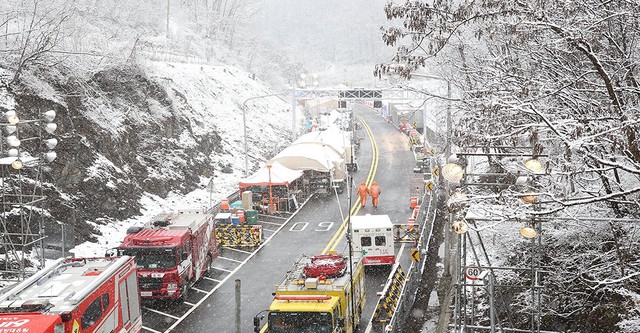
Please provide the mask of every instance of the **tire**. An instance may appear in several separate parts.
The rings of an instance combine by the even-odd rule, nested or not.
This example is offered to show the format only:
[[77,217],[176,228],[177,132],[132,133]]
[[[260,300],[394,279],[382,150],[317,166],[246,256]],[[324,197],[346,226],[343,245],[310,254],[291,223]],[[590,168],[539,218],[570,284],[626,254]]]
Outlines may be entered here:
[[179,302],[183,302],[187,301],[191,284],[190,281],[185,281],[185,282],[181,288],[181,294],[179,298],[178,299]]
[[206,268],[203,275],[208,275],[211,269],[212,261],[212,256],[209,254],[207,255]]

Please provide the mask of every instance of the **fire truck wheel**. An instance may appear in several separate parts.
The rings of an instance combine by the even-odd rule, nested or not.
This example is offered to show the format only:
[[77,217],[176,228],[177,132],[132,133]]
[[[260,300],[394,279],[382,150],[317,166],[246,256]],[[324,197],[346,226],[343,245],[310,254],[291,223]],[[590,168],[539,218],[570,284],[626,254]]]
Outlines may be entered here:
[[187,301],[188,296],[191,284],[190,281],[185,281],[185,282],[181,288],[181,294],[178,301],[183,302]]
[[208,275],[210,271],[212,263],[212,257],[211,255],[207,255],[206,268],[204,274],[204,275]]

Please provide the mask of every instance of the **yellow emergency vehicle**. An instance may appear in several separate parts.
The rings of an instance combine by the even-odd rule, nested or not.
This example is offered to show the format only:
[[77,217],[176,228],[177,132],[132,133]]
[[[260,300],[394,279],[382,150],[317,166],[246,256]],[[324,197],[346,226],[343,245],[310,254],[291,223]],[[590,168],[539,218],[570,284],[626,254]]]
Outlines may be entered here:
[[354,262],[351,271],[349,267],[349,260],[341,255],[335,254],[327,254],[310,257],[304,256],[296,262],[292,268],[277,285],[274,299],[268,311],[267,324],[261,328],[261,317],[254,317],[254,330],[258,332],[281,333],[292,333],[305,332],[328,333],[340,332],[353,333],[358,325],[365,301],[364,267],[360,261]]

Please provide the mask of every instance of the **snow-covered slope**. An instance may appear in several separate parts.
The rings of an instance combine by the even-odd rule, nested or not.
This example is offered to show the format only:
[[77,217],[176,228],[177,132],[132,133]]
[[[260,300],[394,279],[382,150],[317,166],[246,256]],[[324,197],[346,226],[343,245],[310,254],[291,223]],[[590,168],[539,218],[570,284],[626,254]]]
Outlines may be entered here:
[[262,82],[251,77],[249,73],[235,67],[140,61],[136,65],[129,64],[96,73],[89,79],[59,76],[53,81],[26,75],[20,88],[0,91],[0,110],[16,109],[18,113],[29,117],[40,110],[53,109],[58,112],[58,156],[48,179],[54,187],[46,189],[47,202],[52,218],[46,224],[60,222],[73,227],[76,241],[83,244],[75,250],[78,255],[100,255],[121,238],[128,226],[162,210],[205,207],[235,191],[239,179],[244,176],[245,161],[242,106],[245,105],[249,171],[255,170],[268,158],[288,144],[291,131],[291,115],[288,95],[272,91]]

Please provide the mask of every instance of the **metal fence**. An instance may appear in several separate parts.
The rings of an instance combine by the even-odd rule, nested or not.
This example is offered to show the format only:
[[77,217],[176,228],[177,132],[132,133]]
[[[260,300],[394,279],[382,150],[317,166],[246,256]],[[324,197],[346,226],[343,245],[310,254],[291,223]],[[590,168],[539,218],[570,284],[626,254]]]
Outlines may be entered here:
[[[421,221],[420,237],[415,244],[415,249],[420,255],[419,261],[413,261],[406,273],[402,273],[402,269],[399,264],[394,265],[393,269],[390,276],[400,276],[404,278],[404,282],[397,297],[392,297],[397,299],[397,304],[391,307],[393,312],[390,319],[385,318],[386,316],[380,316],[379,319],[372,323],[371,332],[381,332],[388,333],[400,331],[401,324],[405,322],[410,314],[416,297],[416,292],[422,281],[422,277],[426,263],[427,254],[432,243],[432,235],[436,214],[438,191],[436,185],[433,192],[426,193],[420,205],[419,211],[416,221]],[[376,310],[389,308],[389,304],[385,303],[389,296],[397,292],[397,279],[389,279],[384,288],[381,297],[376,306]]]

